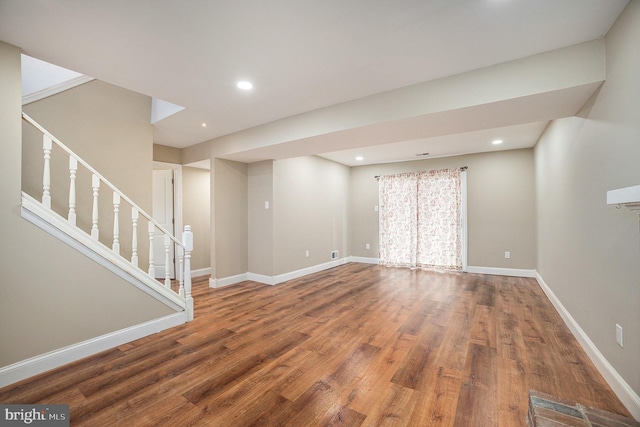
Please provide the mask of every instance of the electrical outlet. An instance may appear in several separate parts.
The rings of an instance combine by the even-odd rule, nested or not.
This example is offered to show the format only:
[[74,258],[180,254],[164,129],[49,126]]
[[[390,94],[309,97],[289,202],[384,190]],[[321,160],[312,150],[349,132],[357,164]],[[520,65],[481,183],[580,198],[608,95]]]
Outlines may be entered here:
[[510,259],[510,252],[508,251],[506,251],[504,256],[506,260],[507,259]]
[[305,256],[308,257],[309,257],[309,250],[306,250],[305,252]]
[[623,331],[622,326],[621,326],[618,324],[616,324],[616,342],[621,346],[619,347],[623,347]]
[[365,244],[365,249],[368,250],[370,249],[370,244],[368,243]]

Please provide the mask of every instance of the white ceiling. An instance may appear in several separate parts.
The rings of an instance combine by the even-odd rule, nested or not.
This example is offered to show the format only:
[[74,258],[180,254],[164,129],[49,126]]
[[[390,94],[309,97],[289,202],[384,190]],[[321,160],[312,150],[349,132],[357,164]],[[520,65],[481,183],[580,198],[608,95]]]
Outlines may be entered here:
[[[404,141],[374,146],[323,153],[322,157],[351,166],[356,166],[363,163],[370,164],[418,160],[428,157],[433,158],[509,149],[529,148],[533,146],[546,127],[549,122],[543,121],[517,125],[421,139]],[[504,141],[499,145],[493,145],[494,140]],[[360,156],[363,160],[356,160]]]
[[[155,142],[180,148],[297,114],[410,85],[460,73],[603,37],[629,0],[403,0],[387,1],[355,0],[274,0],[237,0],[233,2],[217,0],[138,0],[28,1],[0,0],[0,40],[19,46],[25,54],[187,108],[155,124]],[[469,142],[489,135],[455,135],[404,142],[358,150],[358,154],[366,155],[367,163],[407,158],[424,151],[447,155],[480,150]],[[533,146],[546,123],[535,123],[498,129],[516,142],[512,146]],[[234,86],[239,79],[252,80],[255,89],[244,93]],[[333,152],[325,156],[345,163],[355,151],[341,154]],[[318,145],[317,155],[327,151]]]
[[82,74],[24,55],[21,56],[22,81],[22,96],[31,95],[72,80],[82,76]]

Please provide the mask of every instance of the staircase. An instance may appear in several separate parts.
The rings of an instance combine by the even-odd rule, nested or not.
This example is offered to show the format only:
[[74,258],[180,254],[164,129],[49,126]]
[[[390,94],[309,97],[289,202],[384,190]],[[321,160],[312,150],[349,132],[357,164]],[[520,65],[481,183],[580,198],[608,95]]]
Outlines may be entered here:
[[[42,137],[42,197],[22,191],[21,216],[84,254],[130,283],[178,312],[184,313],[184,322],[194,320],[193,299],[191,295],[191,253],[193,249],[193,235],[189,226],[185,226],[181,239],[175,237],[121,191],[59,140],[27,115],[23,113],[22,119]],[[77,194],[79,180],[90,182],[91,194]],[[86,209],[77,209],[78,196],[89,202]],[[177,262],[174,279],[168,266],[174,262],[174,255]],[[68,164],[68,168],[52,167],[53,162]],[[52,188],[53,183],[67,188]],[[160,281],[156,278],[159,272],[163,276]]]

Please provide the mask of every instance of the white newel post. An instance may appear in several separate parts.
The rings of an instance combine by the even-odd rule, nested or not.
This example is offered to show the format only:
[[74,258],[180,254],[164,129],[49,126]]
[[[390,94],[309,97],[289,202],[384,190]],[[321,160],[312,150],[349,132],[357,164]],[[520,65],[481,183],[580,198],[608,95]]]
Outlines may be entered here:
[[170,266],[170,248],[171,240],[168,234],[164,234],[164,239],[165,263],[165,281],[164,283],[167,288],[171,289]]
[[78,164],[78,162],[76,158],[70,155],[69,160],[69,172],[70,176],[69,197],[69,203],[68,222],[75,227],[76,223],[76,212],[75,208],[76,204],[76,175]]
[[43,147],[44,159],[43,182],[43,188],[42,203],[46,208],[51,209],[51,202],[50,185],[51,181],[50,174],[50,164],[52,145],[52,140],[47,135],[43,135]]
[[191,268],[190,263],[191,253],[193,249],[193,235],[191,231],[191,227],[188,225],[184,227],[182,238],[184,249],[184,286],[188,320],[189,321],[194,320],[194,303],[191,294]]
[[119,229],[119,217],[120,195],[114,191],[113,196],[114,217],[113,234],[113,244],[112,249],[116,254],[120,254]]
[[153,237],[155,229],[154,223],[150,222],[148,224],[149,246],[149,267],[148,274],[153,277],[155,277],[154,257],[153,242]]
[[138,267],[138,251],[137,230],[137,226],[139,214],[136,208],[132,207],[132,211],[131,215],[132,221],[132,253],[131,262],[134,266]]
[[95,173],[92,177],[93,200],[92,217],[92,222],[91,237],[96,240],[100,239],[99,238],[98,219],[98,198],[100,183],[100,179]]

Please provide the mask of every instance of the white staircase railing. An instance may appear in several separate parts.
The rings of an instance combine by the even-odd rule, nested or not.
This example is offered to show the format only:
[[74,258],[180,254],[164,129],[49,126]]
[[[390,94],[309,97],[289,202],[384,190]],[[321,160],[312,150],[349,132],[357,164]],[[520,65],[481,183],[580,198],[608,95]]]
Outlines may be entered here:
[[[73,234],[86,244],[99,245],[94,252],[104,254],[109,261],[128,271],[130,275],[144,282],[147,286],[154,288],[174,305],[184,308],[188,320],[193,320],[193,299],[191,295],[191,268],[190,261],[193,248],[193,236],[190,226],[185,226],[181,241],[177,238],[86,162],[40,125],[27,115],[22,113],[23,120],[38,130],[42,137],[42,146],[44,162],[42,185],[42,196],[40,206],[33,206],[37,202],[23,192],[23,203],[42,213],[63,228],[70,227]],[[51,163],[54,144],[68,154],[68,183],[68,207],[65,218],[52,209],[52,172]],[[76,183],[79,165],[83,166],[91,175],[92,202],[90,223],[91,227],[89,233],[78,226],[77,197]],[[101,225],[99,220],[101,187],[105,187],[112,192],[111,203],[113,207],[113,226],[112,241],[109,246],[100,241],[100,229]],[[131,244],[128,258],[121,254],[121,228],[125,225],[119,221],[123,203],[130,205],[130,228]],[[141,219],[147,222],[146,230],[149,239],[147,269],[143,270],[139,265],[140,259],[138,233]],[[163,254],[159,254],[164,262],[164,279],[162,284],[155,278],[156,268],[159,260],[154,252],[154,239],[162,237]],[[173,264],[172,253],[177,255],[178,264],[176,268],[176,287],[172,281],[170,264]]]

